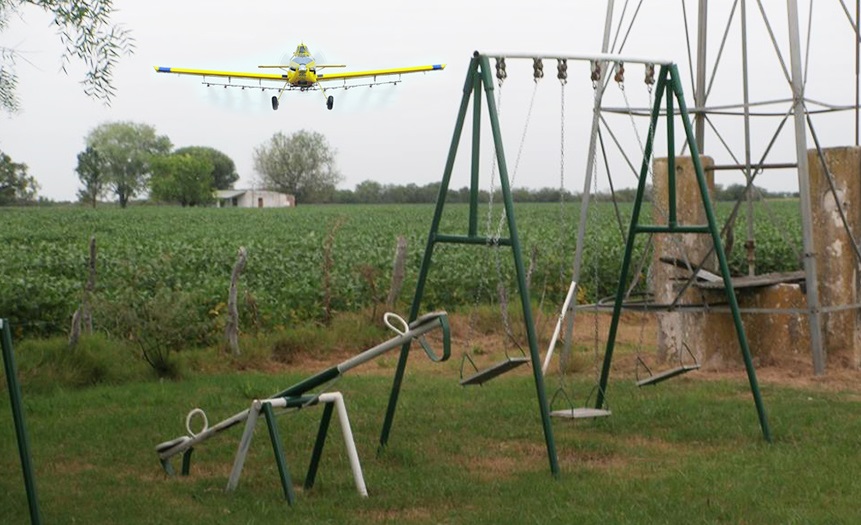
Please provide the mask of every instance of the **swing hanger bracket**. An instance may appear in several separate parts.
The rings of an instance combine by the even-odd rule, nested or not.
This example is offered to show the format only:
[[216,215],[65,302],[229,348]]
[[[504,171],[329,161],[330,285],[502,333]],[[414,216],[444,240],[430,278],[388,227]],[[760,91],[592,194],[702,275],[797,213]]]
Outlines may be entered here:
[[569,62],[583,61],[590,62],[626,63],[631,64],[652,64],[662,66],[668,66],[676,63],[672,60],[652,57],[650,58],[597,53],[598,54],[568,55],[549,53],[479,53],[479,56],[484,56],[488,58],[514,60],[518,59],[533,60],[565,60]]

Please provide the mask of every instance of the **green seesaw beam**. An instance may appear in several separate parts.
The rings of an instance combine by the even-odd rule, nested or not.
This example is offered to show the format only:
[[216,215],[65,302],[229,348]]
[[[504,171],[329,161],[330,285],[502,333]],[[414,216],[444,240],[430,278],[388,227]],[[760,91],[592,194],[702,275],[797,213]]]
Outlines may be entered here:
[[[451,354],[449,321],[445,312],[433,312],[425,315],[408,324],[398,316],[388,313],[384,317],[387,325],[399,334],[398,335],[339,364],[323,371],[269,397],[266,402],[279,398],[290,399],[300,398],[310,391],[323,385],[341,376],[350,370],[365,363],[414,339],[418,339],[425,352],[432,361],[439,362],[446,361]],[[190,428],[191,416],[195,413],[205,414],[199,409],[195,409],[190,412],[186,422],[188,434],[159,444],[155,448],[163,468],[170,475],[175,474],[169,459],[179,454],[184,454],[182,473],[187,474],[189,469],[190,455],[194,447],[219,433],[247,420],[251,411],[247,408],[223,420],[211,427],[206,424],[201,432],[195,433]],[[435,354],[421,336],[437,328],[443,329],[443,349],[441,355]],[[398,327],[392,324],[393,318],[402,326]]]

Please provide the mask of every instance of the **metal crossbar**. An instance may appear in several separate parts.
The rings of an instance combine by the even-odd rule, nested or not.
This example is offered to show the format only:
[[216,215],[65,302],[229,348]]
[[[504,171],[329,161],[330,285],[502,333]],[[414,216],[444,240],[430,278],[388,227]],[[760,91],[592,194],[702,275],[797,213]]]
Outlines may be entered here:
[[489,58],[522,59],[526,59],[533,60],[538,59],[555,60],[590,61],[620,63],[655,64],[657,65],[668,66],[674,63],[672,60],[660,58],[647,58],[603,53],[591,54],[585,54],[563,55],[552,53],[545,54],[539,53],[526,54],[520,53],[494,53],[481,53]]

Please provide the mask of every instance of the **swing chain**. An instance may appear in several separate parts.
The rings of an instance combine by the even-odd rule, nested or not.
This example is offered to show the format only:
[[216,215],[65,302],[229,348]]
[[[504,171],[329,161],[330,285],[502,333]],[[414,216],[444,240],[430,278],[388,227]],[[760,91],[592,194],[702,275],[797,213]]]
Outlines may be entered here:
[[558,59],[557,64],[557,77],[563,85],[567,83],[567,59],[563,58],[562,59]]
[[[532,92],[525,122],[513,168],[508,175],[509,188],[514,186],[522,156],[536,97],[538,87],[538,83],[536,79]],[[492,244],[497,245],[500,238],[503,226],[507,218],[507,213],[504,207],[500,214],[495,235],[492,240]],[[495,177],[492,174],[491,181],[491,200],[495,191],[494,184]],[[492,216],[492,210],[489,205],[488,222],[488,227],[490,227],[490,220]],[[493,167],[495,176],[496,162],[496,158],[494,155],[494,160]]]
[[647,89],[650,95],[652,92],[653,86],[655,83],[655,63],[645,63],[645,76],[644,81],[647,86]]
[[533,58],[533,71],[534,81],[537,83],[540,79],[544,77],[543,62],[541,58]]
[[500,86],[507,77],[506,65],[504,57],[498,57],[495,64],[496,70],[496,77]]
[[602,70],[600,62],[596,61],[591,61],[591,78],[593,90],[597,88],[598,84],[601,79],[602,75]]
[[[564,208],[565,200],[565,120],[566,113],[565,104],[565,95],[567,80],[561,80],[560,113],[560,165],[559,200],[560,204],[559,208],[560,240],[560,246],[564,254],[565,246],[565,233],[564,229],[565,219],[565,212]],[[563,257],[560,257],[559,275],[560,285],[563,286],[565,268],[562,262]],[[566,78],[567,76],[567,63],[564,63]],[[564,65],[560,62],[560,68]]]

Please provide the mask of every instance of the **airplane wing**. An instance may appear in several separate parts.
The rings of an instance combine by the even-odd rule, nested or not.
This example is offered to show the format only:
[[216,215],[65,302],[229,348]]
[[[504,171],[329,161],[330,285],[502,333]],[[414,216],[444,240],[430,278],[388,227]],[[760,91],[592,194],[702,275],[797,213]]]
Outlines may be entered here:
[[208,77],[213,77],[262,80],[287,82],[287,74],[256,73],[246,72],[234,72],[214,70],[195,69],[153,66],[158,73],[169,73]]
[[321,73],[317,75],[317,81],[320,82],[336,80],[345,80],[392,75],[396,75],[441,70],[445,68],[445,64],[435,64],[437,65],[416,66],[410,67],[384,69],[352,72],[326,73]]
[[[275,81],[287,81],[287,76],[286,72],[282,74],[247,72],[235,72],[215,70],[154,66],[155,72],[198,76]],[[347,80],[372,77],[396,75],[441,70],[445,68],[446,64],[438,64],[434,65],[418,66],[351,72],[323,73],[317,74],[317,81]],[[330,65],[324,67],[343,67],[340,65]],[[259,66],[263,67],[274,68],[282,66]]]

